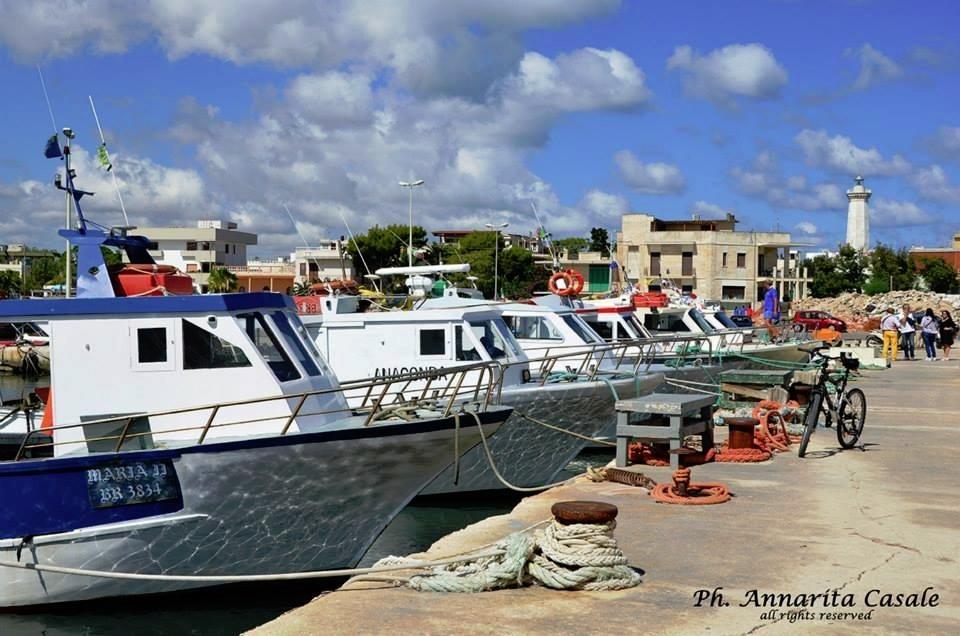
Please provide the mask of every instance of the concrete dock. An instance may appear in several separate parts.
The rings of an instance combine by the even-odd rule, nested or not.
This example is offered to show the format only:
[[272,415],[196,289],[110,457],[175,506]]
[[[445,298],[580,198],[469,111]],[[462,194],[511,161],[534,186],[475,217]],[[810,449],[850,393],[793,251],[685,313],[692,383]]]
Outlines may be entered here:
[[[881,633],[956,633],[960,618],[960,493],[957,488],[960,417],[960,363],[899,362],[889,371],[868,371],[856,384],[865,390],[869,406],[862,450],[839,451],[834,429],[818,429],[804,460],[791,451],[762,464],[711,464],[693,468],[693,481],[724,481],[736,496],[730,503],[713,506],[673,506],[655,503],[644,490],[608,482],[594,483],[584,479],[525,499],[510,514],[490,518],[437,541],[422,557],[439,558],[482,546],[549,517],[550,506],[556,501],[582,499],[611,502],[620,508],[616,538],[633,565],[645,571],[641,586],[618,592],[563,592],[534,587],[468,595],[423,593],[371,583],[350,583],[253,631],[258,635],[389,633],[458,634],[701,634],[781,634],[816,630],[842,634],[871,629]],[[880,604],[899,595],[922,594],[926,589],[926,607],[887,607]],[[789,593],[793,603],[763,607],[750,603],[752,589],[759,595]],[[826,593],[838,589],[835,606],[816,600],[811,608],[796,607],[796,596]],[[641,471],[658,481],[669,481],[670,469],[643,467]],[[718,588],[724,600],[710,605],[710,593]],[[705,597],[698,608],[695,597]],[[846,599],[855,605],[839,606]]]

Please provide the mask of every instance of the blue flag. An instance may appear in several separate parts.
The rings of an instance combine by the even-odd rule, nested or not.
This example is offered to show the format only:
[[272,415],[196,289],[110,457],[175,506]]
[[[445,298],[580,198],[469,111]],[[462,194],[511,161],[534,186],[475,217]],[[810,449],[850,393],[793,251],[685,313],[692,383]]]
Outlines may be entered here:
[[63,156],[58,141],[58,136],[54,133],[48,140],[45,147],[44,154],[45,158],[58,158]]

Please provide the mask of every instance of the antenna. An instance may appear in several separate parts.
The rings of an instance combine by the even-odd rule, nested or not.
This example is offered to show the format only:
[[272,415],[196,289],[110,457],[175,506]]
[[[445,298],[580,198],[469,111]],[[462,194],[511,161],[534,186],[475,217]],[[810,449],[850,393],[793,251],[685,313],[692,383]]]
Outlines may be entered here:
[[376,282],[377,278],[374,278],[375,274],[370,269],[365,260],[357,242],[345,217],[342,212],[339,213],[350,238],[353,242],[362,263],[367,272],[366,278],[370,279],[373,283],[376,290],[379,292],[380,290]]
[[[287,205],[283,203],[283,207],[295,228],[296,233],[297,232],[304,244],[304,246],[308,251],[310,248],[309,243],[300,229],[298,223],[294,218]],[[321,267],[318,259],[314,258],[314,263],[317,266],[318,278]],[[308,276],[308,282],[310,277]]]
[[59,134],[60,130],[56,124],[51,104],[42,73],[41,68],[38,64],[37,69],[42,89],[46,103],[53,127],[54,134]]
[[116,173],[112,171],[112,167],[107,150],[107,146],[100,122],[94,103],[92,96],[88,95],[88,97],[92,111],[98,130],[101,141],[102,156],[98,150],[98,154],[102,164],[106,166],[107,171],[111,174],[114,186],[122,212],[125,226],[130,227],[128,216],[122,198]]
[[554,269],[559,271],[560,267],[559,259],[553,248],[552,242],[549,238],[549,234],[546,230],[539,215],[537,208],[534,202],[532,200],[530,203],[536,218],[541,236],[540,237],[546,245],[552,260]]

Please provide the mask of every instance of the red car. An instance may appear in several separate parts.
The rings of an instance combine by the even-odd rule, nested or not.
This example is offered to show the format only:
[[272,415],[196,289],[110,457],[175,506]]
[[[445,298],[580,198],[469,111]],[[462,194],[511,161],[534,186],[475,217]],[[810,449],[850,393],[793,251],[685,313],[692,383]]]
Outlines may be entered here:
[[841,319],[837,318],[826,312],[817,310],[803,310],[796,313],[793,319],[794,325],[802,325],[805,331],[812,331],[818,329],[833,329],[839,332],[847,332],[847,323]]

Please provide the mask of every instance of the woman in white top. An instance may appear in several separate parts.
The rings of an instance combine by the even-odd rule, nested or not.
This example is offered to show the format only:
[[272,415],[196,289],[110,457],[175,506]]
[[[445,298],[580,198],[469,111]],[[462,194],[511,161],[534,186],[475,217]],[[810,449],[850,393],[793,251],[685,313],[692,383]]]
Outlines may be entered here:
[[939,331],[939,323],[932,308],[928,308],[921,320],[920,326],[926,354],[926,361],[934,361],[937,359],[936,348],[936,341]]

